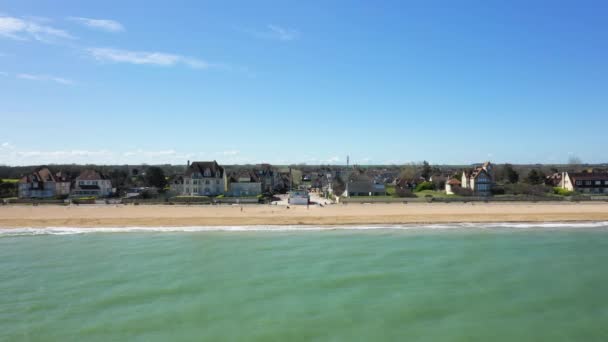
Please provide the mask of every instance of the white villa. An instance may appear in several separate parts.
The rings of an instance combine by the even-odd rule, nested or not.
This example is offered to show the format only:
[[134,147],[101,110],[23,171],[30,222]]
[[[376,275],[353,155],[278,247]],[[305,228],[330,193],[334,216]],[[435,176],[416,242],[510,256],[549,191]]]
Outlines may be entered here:
[[243,170],[244,171],[237,172],[231,175],[230,180],[229,187],[229,191],[230,195],[237,197],[246,196],[256,196],[262,194],[262,184],[260,180],[254,172]]
[[75,179],[73,188],[71,194],[72,197],[86,197],[90,196],[99,197],[109,197],[113,192],[111,180],[95,170],[83,170],[80,175]]
[[215,196],[223,194],[227,192],[228,188],[227,178],[225,170],[215,161],[204,161],[202,162],[189,162],[185,173],[181,178],[170,184],[172,191],[180,195],[189,196]]

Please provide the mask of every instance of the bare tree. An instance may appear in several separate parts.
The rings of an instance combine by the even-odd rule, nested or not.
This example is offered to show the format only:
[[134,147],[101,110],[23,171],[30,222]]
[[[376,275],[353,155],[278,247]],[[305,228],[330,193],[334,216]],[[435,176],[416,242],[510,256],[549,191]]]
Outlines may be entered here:
[[403,166],[400,173],[399,178],[404,179],[411,180],[416,178],[418,171],[418,167],[415,163],[411,163]]
[[571,155],[568,160],[568,164],[572,166],[578,166],[582,165],[582,160],[578,157],[574,155]]

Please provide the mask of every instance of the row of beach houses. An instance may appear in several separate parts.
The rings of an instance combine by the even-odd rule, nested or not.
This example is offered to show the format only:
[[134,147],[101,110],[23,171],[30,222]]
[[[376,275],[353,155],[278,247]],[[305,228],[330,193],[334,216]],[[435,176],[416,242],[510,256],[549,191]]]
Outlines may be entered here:
[[[584,194],[597,195],[608,194],[608,173],[604,172],[594,172],[594,170],[587,170],[580,172],[560,172],[547,177],[547,184],[567,190]],[[495,180],[493,166],[489,161],[472,169],[463,171],[461,180],[451,179],[447,181],[445,189],[447,194],[454,194],[456,188],[460,187],[471,190],[474,194],[484,196],[491,195]]]
[[[276,193],[291,189],[291,171],[277,169],[268,164],[261,164],[251,168],[241,168],[229,172],[215,161],[199,161],[190,163],[188,160],[183,174],[173,175],[169,180],[169,193],[174,196],[210,196],[254,197],[264,193]],[[46,167],[42,167],[23,177],[18,181],[18,193],[20,198],[96,197],[100,198],[112,196],[117,192],[110,179],[94,169],[83,170],[76,178],[71,178],[61,171],[54,173]],[[347,186],[342,196],[386,196],[386,184],[377,178],[362,174],[352,174],[348,171],[344,173],[318,173],[322,176],[314,178],[309,175],[303,175],[301,181],[305,189],[316,188],[327,193],[332,193],[332,183],[338,177],[347,178]],[[433,175],[431,181],[443,178],[446,194],[458,194],[460,189],[465,189],[478,196],[490,196],[495,183],[494,167],[489,161],[469,169],[463,170],[457,179],[448,175]],[[571,191],[590,194],[608,194],[608,173],[587,172],[562,172],[550,176],[551,185]],[[414,188],[418,182],[427,181],[423,179],[408,180],[396,178],[393,182],[397,187]]]
[[84,170],[80,175],[73,179],[71,179],[61,172],[53,173],[45,166],[21,178],[18,183],[18,194],[20,198],[51,198],[72,196],[73,197],[108,197],[115,191],[112,186],[111,181],[106,177],[94,170]]
[[215,161],[189,162],[183,175],[178,175],[172,178],[169,185],[172,193],[176,195],[187,196],[210,196],[227,195],[235,197],[251,197],[259,195],[263,193],[274,193],[282,190],[289,186],[289,173],[285,172],[280,172],[268,164],[262,164],[258,167],[253,169],[242,169],[228,174],[225,168],[221,166]]
[[[546,183],[552,186],[583,194],[597,195],[608,194],[608,173],[604,172],[594,172],[594,170],[587,170],[580,172],[560,172],[547,177]],[[454,194],[456,188],[460,187],[471,190],[474,194],[484,196],[491,195],[495,182],[495,178],[493,166],[489,161],[472,169],[463,171],[461,180],[451,179],[447,181],[445,189],[447,194]]]
[[[289,175],[285,172],[281,172],[268,164],[262,164],[254,169],[244,169],[229,173],[215,161],[188,162],[184,174],[176,175],[169,179],[169,192],[176,196],[212,196],[225,195],[237,197],[255,197],[265,192],[274,193],[282,190],[289,186]],[[48,167],[41,167],[20,179],[18,183],[18,197],[23,198],[89,197],[103,198],[115,194],[116,190],[108,177],[95,170],[84,170],[76,177],[72,179],[62,172],[53,173]]]

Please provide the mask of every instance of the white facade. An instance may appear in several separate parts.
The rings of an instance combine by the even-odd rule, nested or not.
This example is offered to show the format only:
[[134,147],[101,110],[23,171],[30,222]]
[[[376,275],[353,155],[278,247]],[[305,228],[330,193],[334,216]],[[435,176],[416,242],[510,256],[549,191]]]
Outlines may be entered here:
[[567,172],[563,172],[565,173],[562,173],[562,178],[560,182],[560,187],[561,187],[569,191],[575,191],[574,185],[568,173]]
[[230,194],[235,197],[246,196],[256,196],[261,194],[262,184],[259,182],[254,182],[242,181],[244,182],[238,181],[240,182],[231,182],[229,188],[230,186]]
[[106,179],[82,180],[75,180],[74,188],[71,194],[75,197],[85,197],[89,196],[102,197],[107,197],[111,195],[113,191],[111,181]]
[[103,176],[98,172],[94,170],[83,170],[79,176],[75,179],[73,188],[71,192],[71,197],[87,197],[91,196],[96,197],[107,197],[113,194],[113,190],[112,185],[110,180]]
[[182,195],[187,196],[213,196],[222,195],[226,193],[228,189],[227,178],[226,174],[223,168],[214,161],[212,162],[194,162],[187,167],[185,175],[183,176]]
[[308,205],[310,200],[308,192],[304,190],[300,190],[302,191],[293,191],[289,193],[288,202],[289,204],[296,205]]

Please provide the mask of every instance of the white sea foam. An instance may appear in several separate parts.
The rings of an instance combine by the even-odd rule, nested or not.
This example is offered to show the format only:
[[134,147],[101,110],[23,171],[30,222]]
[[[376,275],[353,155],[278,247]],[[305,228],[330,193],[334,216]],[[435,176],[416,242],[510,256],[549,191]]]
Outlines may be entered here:
[[349,230],[409,230],[432,229],[440,230],[457,229],[483,229],[487,230],[496,229],[591,229],[608,229],[608,221],[598,221],[596,222],[541,222],[519,223],[456,223],[432,224],[374,225],[322,226],[293,225],[279,226],[260,225],[244,226],[198,226],[176,227],[101,227],[89,228],[67,227],[23,228],[0,228],[0,236],[56,235],[67,235],[80,234],[103,233],[179,232],[295,232],[318,231]]

